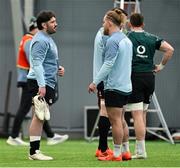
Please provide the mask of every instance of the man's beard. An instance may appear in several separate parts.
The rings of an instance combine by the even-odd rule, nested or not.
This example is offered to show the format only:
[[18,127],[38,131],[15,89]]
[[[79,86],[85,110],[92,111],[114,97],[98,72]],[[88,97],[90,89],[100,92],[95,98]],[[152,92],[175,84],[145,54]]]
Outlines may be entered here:
[[47,33],[49,34],[53,34],[57,31],[51,30],[47,30]]
[[109,35],[109,29],[104,29],[104,35]]
[[56,33],[56,27],[53,29],[47,29],[47,33],[49,34],[53,34]]

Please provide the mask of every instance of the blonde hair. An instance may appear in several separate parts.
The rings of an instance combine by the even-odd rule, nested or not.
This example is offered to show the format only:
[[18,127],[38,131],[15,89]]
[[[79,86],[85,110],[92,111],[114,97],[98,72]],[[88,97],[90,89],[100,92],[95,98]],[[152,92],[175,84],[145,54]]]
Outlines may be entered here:
[[126,20],[126,17],[124,13],[119,9],[114,9],[116,10],[111,11],[113,10],[107,12],[106,14],[106,18],[112,21],[115,25],[120,26],[124,24],[125,24]]

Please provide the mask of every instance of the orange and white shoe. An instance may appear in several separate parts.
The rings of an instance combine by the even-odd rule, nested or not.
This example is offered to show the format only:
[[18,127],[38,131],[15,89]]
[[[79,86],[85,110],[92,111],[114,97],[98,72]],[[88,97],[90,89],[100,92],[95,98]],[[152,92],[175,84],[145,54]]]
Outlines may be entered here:
[[98,157],[98,160],[101,161],[122,161],[122,155],[120,155],[117,157],[115,157],[112,153],[111,155],[103,156]]
[[96,150],[95,157],[106,156],[108,154],[112,155],[113,153],[113,152],[110,148],[106,148],[108,149],[104,152],[100,152],[102,151],[99,149]]
[[97,149],[95,153],[95,157],[99,157],[101,153],[101,150],[99,149]]
[[132,158],[130,151],[125,151],[127,152],[123,152],[122,155],[122,160],[125,161],[133,159]]

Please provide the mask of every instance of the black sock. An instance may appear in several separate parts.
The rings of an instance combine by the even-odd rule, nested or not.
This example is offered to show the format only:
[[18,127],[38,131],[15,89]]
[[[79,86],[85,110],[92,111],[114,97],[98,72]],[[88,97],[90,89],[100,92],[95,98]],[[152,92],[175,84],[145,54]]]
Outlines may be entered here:
[[36,153],[36,152],[34,151],[39,150],[40,146],[40,141],[41,140],[37,141],[30,142],[30,155],[32,155]]
[[107,139],[109,130],[110,129],[110,125],[109,118],[108,118],[104,116],[100,116],[99,123],[98,122],[99,132],[99,144],[98,149],[99,149],[103,152],[105,152],[108,147]]

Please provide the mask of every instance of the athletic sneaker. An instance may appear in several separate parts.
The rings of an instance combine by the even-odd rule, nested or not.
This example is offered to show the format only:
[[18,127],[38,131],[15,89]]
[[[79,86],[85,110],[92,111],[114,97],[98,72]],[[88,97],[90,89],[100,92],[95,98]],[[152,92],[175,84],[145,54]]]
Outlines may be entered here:
[[36,153],[32,155],[29,155],[29,159],[32,160],[53,160],[53,158],[49,156],[47,156],[43,154],[42,154],[40,150],[37,150],[35,151]]
[[114,157],[113,153],[112,155],[108,155],[103,157],[102,155],[102,157],[98,157],[98,160],[103,161],[122,161],[122,155],[117,156],[119,157]]
[[55,133],[54,135],[55,136],[51,138],[47,138],[47,145],[55,145],[59,143],[61,143],[67,140],[69,137],[67,134],[63,135],[60,135]]
[[[44,119],[48,121],[49,119],[50,121],[50,116],[49,105],[45,102],[44,115]],[[44,99],[44,101],[45,101],[45,100]]]
[[132,159],[146,159],[147,157],[147,153],[146,152],[142,154],[140,154],[136,153],[136,154],[132,156]]
[[113,152],[110,148],[106,148],[108,149],[104,152],[100,152],[102,151],[99,149],[96,150],[95,157],[106,156],[108,154],[112,155],[113,153]]
[[44,121],[45,117],[45,108],[47,107],[46,104],[45,99],[40,97],[41,96],[37,95],[34,97],[33,98],[34,107],[33,105],[34,114],[35,113],[37,118],[42,121]]
[[7,144],[14,146],[29,146],[29,143],[28,143],[24,141],[19,137],[13,138],[10,136],[9,136],[6,142],[7,142]]
[[123,152],[122,155],[122,160],[128,161],[126,160],[131,160],[131,155],[130,151],[125,151],[127,152]]

